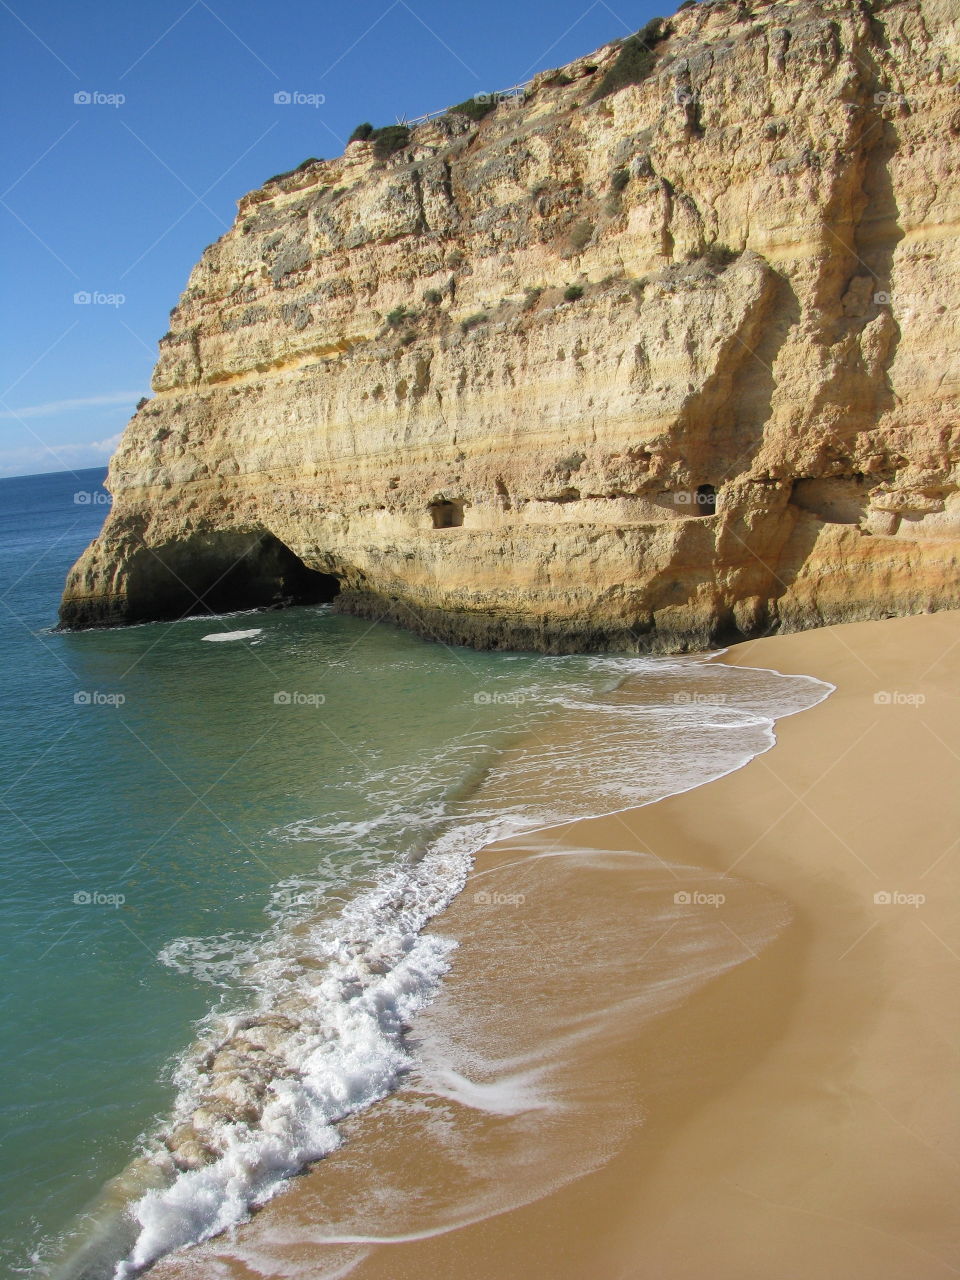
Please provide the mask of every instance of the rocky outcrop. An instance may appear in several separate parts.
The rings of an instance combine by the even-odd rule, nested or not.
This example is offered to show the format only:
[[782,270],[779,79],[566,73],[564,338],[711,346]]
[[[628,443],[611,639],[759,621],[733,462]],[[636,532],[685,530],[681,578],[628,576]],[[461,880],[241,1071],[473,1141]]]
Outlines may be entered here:
[[453,112],[417,126],[397,153],[379,160],[370,141],[353,142],[340,159],[310,162],[242,198],[234,227],[202,254],[162,341],[152,397],[135,414],[109,467],[114,506],[102,534],[70,573],[61,614],[65,626],[103,625],[198,610],[311,599],[482,646],[681,650],[740,635],[960,605],[960,430],[958,29],[950,0],[729,0],[685,6],[670,21],[643,81],[600,96],[596,90],[621,53],[618,44],[534,80],[521,100],[503,102],[478,122]]

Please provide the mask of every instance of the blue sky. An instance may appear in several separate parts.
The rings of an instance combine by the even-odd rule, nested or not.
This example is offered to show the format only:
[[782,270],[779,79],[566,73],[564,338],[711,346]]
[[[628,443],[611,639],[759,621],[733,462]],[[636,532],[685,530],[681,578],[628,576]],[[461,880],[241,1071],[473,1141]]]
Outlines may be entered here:
[[[381,0],[377,3],[229,0],[0,0],[4,130],[0,214],[4,300],[0,354],[0,476],[90,466],[105,460],[139,397],[148,393],[157,340],[168,329],[168,315],[202,249],[229,228],[239,196],[309,156],[338,156],[357,122],[380,124],[438,109],[482,91],[509,86],[639,28],[656,11],[648,1],[560,0],[539,4],[500,0],[474,6],[441,0]],[[325,96],[321,106],[275,103],[277,92]]]

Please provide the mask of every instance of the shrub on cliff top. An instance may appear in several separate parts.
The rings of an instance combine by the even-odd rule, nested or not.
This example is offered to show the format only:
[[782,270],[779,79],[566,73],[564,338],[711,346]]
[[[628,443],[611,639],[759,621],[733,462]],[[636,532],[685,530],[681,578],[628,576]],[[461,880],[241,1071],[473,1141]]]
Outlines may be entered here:
[[373,125],[367,121],[358,125],[351,134],[348,140],[348,145],[356,141],[365,141],[369,139],[374,132]]
[[267,179],[263,185],[268,185],[293,176],[303,171],[313,164],[322,163],[321,158],[309,157],[297,166],[290,170],[273,176]]
[[608,69],[589,101],[593,103],[631,84],[640,84],[649,75],[655,60],[655,46],[669,35],[669,28],[662,18],[652,18],[639,32],[625,39],[615,63]]
[[408,145],[411,135],[411,131],[407,125],[390,125],[374,130],[370,136],[373,143],[373,152],[376,159],[381,161],[385,160]]
[[479,121],[496,108],[497,102],[495,95],[482,94],[467,100],[449,108],[449,112],[463,115],[474,121]]

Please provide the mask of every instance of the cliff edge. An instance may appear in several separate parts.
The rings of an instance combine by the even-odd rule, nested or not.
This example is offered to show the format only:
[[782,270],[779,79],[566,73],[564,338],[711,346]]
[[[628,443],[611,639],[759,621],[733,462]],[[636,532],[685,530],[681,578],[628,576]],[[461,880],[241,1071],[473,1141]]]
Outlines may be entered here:
[[622,41],[534,79],[524,93],[349,145],[341,159],[309,162],[242,198],[233,228],[203,253],[171,318],[147,400],[129,423],[108,470],[113,506],[103,531],[69,574],[61,624],[80,628],[295,601],[335,600],[338,607],[467,644],[552,650],[686,650],[741,636],[960,605],[960,323],[959,32],[950,0],[705,0],[644,31],[645,51]]

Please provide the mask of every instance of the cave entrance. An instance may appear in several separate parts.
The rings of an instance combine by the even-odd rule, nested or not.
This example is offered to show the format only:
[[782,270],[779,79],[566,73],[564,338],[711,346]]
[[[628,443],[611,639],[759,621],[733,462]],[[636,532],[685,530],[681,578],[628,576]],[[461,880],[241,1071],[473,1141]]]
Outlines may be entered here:
[[275,536],[263,531],[196,534],[179,542],[142,550],[131,564],[127,595],[129,620],[159,619],[328,602],[340,592],[341,582],[336,575],[312,570]]
[[434,529],[461,527],[464,521],[464,502],[459,500],[439,500],[431,503],[429,507]]
[[699,486],[696,490],[695,500],[696,514],[702,516],[710,516],[716,513],[716,488],[712,484],[706,483]]

